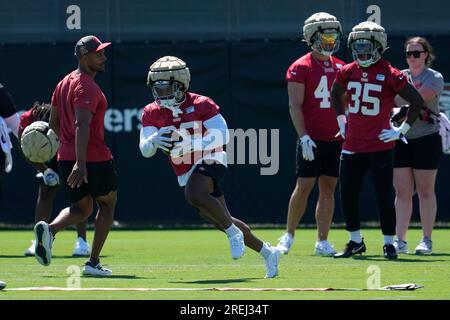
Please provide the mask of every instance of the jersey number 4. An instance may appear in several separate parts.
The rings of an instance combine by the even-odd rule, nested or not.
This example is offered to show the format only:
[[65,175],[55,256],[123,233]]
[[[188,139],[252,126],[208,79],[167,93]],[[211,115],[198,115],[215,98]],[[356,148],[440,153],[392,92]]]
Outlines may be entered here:
[[[363,115],[374,116],[378,115],[380,111],[380,100],[376,97],[370,96],[370,92],[381,92],[382,86],[377,84],[354,82],[349,82],[347,86],[347,90],[355,90],[354,94],[351,95],[351,100],[354,104],[350,103],[348,109],[349,113],[355,113],[361,112]],[[373,105],[370,108],[367,104]],[[362,92],[362,97],[360,96]]]
[[314,92],[314,95],[316,99],[321,99],[320,106],[320,108],[329,108],[331,107],[330,102],[330,92],[328,88],[328,83],[327,76],[323,74],[318,85]]

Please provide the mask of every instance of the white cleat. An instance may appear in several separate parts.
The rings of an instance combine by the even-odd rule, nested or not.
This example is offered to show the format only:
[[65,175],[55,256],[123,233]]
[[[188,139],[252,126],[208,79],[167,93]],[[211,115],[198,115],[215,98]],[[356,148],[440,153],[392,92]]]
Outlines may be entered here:
[[432,253],[432,240],[427,238],[423,238],[415,249],[415,254],[420,255],[431,255]]
[[265,260],[266,273],[265,278],[274,278],[279,275],[278,274],[278,266],[279,260],[282,254],[280,250],[275,247],[270,247],[271,253]]
[[233,259],[239,259],[245,252],[245,246],[243,233],[239,230],[239,232],[234,235],[230,237],[228,237],[230,243],[231,255]]
[[32,240],[31,243],[31,245],[24,253],[25,256],[35,256],[35,240]]
[[315,245],[315,255],[322,256],[333,256],[337,253],[329,242],[325,240],[321,241],[317,241]]
[[84,265],[82,270],[82,274],[85,276],[104,277],[112,276],[112,272],[111,270],[104,267],[99,263],[95,265],[93,264],[89,261],[87,261]]
[[393,245],[398,255],[399,254],[407,254],[409,253],[408,248],[407,242],[402,240],[398,240],[398,239],[394,241]]
[[50,265],[52,256],[52,251],[51,253],[52,247],[53,237],[49,229],[49,225],[43,221],[41,221],[36,224],[34,228],[35,238],[35,257],[38,262],[42,265],[46,266]]
[[72,256],[77,257],[89,257],[90,255],[90,249],[89,244],[82,238],[80,237],[79,236],[75,245],[75,248],[72,254]]
[[279,238],[279,242],[276,248],[282,253],[284,254],[288,254],[289,251],[294,242],[294,237],[290,234],[286,232]]

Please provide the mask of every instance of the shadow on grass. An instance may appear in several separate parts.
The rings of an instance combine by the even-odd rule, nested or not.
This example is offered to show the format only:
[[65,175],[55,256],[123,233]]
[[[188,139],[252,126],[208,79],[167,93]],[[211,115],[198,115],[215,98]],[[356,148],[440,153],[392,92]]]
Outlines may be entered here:
[[82,275],[82,278],[91,278],[89,279],[96,278],[114,279],[126,279],[130,280],[139,279],[150,279],[146,277],[141,277],[133,275],[119,275],[103,276],[105,277],[98,276]]
[[[55,255],[57,256],[52,256],[52,258],[64,258],[68,259],[67,258],[71,259],[82,258],[87,259],[90,257],[88,256],[80,256],[64,255]],[[108,256],[104,255],[106,256],[101,255],[99,258],[107,258]]]
[[447,260],[435,259],[428,259],[426,260],[414,258],[410,257],[406,257],[403,255],[399,256],[399,258],[390,260],[378,255],[365,255],[363,256],[356,256],[352,257],[352,259],[357,260],[361,260],[380,261],[384,261],[389,262],[387,261],[398,262],[419,262],[419,263],[423,262],[427,263],[434,262],[442,262]]
[[29,256],[21,255],[0,255],[0,258],[30,258]]
[[262,278],[240,278],[236,279],[219,279],[203,280],[183,281],[169,281],[169,283],[176,283],[195,284],[218,284],[237,283],[250,282],[254,280],[259,280]]

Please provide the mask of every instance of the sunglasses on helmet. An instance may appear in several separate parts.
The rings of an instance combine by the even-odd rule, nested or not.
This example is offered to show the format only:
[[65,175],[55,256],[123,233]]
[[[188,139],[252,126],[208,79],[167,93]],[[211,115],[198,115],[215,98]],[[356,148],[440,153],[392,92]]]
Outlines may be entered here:
[[415,58],[419,58],[421,53],[425,53],[427,51],[422,51],[416,50],[414,51],[406,51],[406,56],[409,57],[413,56]]

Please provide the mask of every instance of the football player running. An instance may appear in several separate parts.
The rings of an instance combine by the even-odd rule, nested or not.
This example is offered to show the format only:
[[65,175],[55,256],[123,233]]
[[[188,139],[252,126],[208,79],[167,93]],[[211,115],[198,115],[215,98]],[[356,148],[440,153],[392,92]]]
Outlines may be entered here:
[[[38,171],[37,177],[39,184],[38,197],[36,201],[35,210],[35,223],[42,221],[48,221],[53,211],[53,203],[60,186],[60,182],[57,165],[57,155],[46,163],[34,163],[24,158],[32,167]],[[21,115],[20,119],[18,136],[19,142],[23,132],[27,126],[36,121],[42,121],[49,122],[51,106],[51,104],[41,103],[35,102],[32,107]],[[77,257],[90,255],[90,247],[86,240],[86,236],[87,220],[76,224],[77,234],[78,236],[72,256]],[[32,244],[24,253],[25,256],[35,256],[35,241],[32,239]]]
[[227,125],[225,120],[219,112],[219,108],[214,101],[207,97],[187,91],[191,80],[190,72],[185,62],[176,57],[166,56],[159,59],[151,65],[148,74],[147,85],[151,90],[155,101],[145,106],[142,118],[142,126],[139,145],[142,155],[147,158],[154,156],[158,149],[164,151],[168,156],[180,186],[185,187],[184,192],[185,198],[193,207],[197,208],[201,217],[226,233],[230,243],[232,259],[239,259],[245,253],[245,245],[258,252],[265,259],[266,273],[266,278],[272,278],[278,276],[278,264],[281,252],[275,248],[257,238],[251,231],[248,225],[231,215],[227,207],[223,193],[219,185],[227,170],[226,153],[223,149],[229,138]]
[[305,211],[308,198],[317,180],[318,181],[319,197],[316,206],[315,215],[318,233],[314,251],[317,255],[330,256],[336,253],[327,240],[334,212],[334,195],[339,169],[339,157],[343,138],[334,135],[339,130],[336,120],[335,112],[331,109],[330,96],[330,90],[338,69],[346,63],[331,55],[338,50],[342,31],[340,22],[333,16],[324,12],[314,14],[305,21],[303,29],[304,40],[311,49],[310,52],[296,60],[287,70],[286,79],[288,83],[289,109],[291,118],[299,138],[297,144],[296,184],[289,202],[286,231],[280,239],[278,247],[283,253],[287,254],[293,244],[296,228]]
[[[353,27],[348,39],[348,45],[352,52],[354,62],[346,65],[338,72],[331,91],[332,105],[336,112],[341,135],[344,139],[341,156],[340,171],[340,193],[343,212],[346,222],[346,229],[350,234],[350,239],[343,252],[336,254],[334,258],[347,258],[355,254],[362,254],[366,249],[360,229],[359,195],[365,175],[370,172],[379,214],[381,227],[384,237],[383,254],[386,259],[397,259],[397,254],[393,245],[396,225],[393,188],[393,149],[397,140],[401,139],[406,143],[404,136],[417,117],[424,102],[417,90],[407,82],[406,76],[383,59],[382,55],[387,48],[387,36],[384,28],[373,22],[365,21]],[[405,120],[398,128],[390,126],[390,118],[394,103],[394,97],[398,94],[409,102],[410,106]],[[348,111],[347,115],[342,99],[346,94],[349,99]]]

